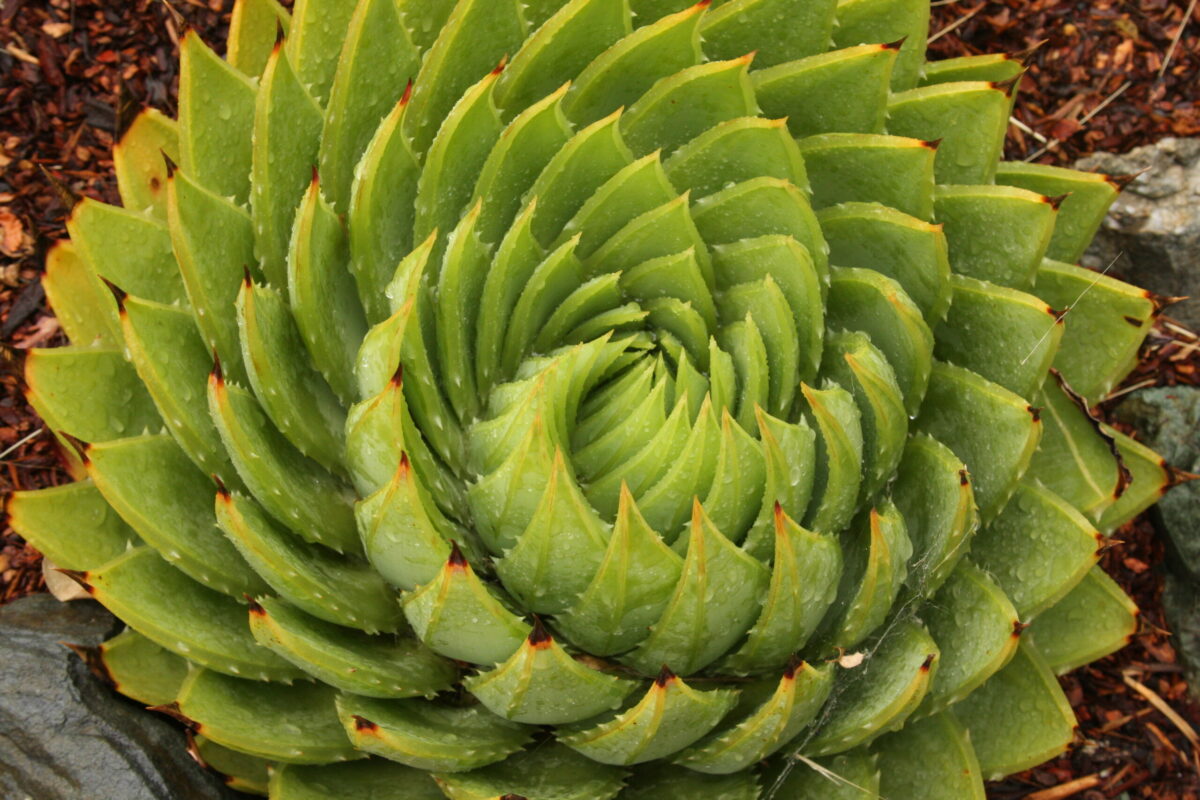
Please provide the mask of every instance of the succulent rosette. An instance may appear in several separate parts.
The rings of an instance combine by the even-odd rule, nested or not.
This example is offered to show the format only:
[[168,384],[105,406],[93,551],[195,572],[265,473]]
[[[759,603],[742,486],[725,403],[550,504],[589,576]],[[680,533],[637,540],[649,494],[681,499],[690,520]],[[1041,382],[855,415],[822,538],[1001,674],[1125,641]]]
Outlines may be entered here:
[[143,111],[114,152],[123,208],[83,200],[49,261],[44,285],[72,345],[29,355],[29,398],[71,452],[77,483],[14,496],[11,523],[129,626],[90,656],[121,692],[187,722],[198,754],[240,788],[283,800],[342,797],[567,800],[618,798],[983,798],[983,781],[1042,763],[1071,743],[1075,721],[1054,676],[1121,647],[1137,625],[1133,604],[1095,564],[1106,534],[1153,502],[1172,480],[1161,459],[1087,414],[1130,368],[1158,306],[1148,293],[1074,265],[1120,188],[1111,177],[999,160],[1021,62],[1003,55],[925,63],[929,3],[916,0],[357,0],[299,0],[290,14],[271,0],[238,0],[224,60],[193,34],[183,38],[178,120]]

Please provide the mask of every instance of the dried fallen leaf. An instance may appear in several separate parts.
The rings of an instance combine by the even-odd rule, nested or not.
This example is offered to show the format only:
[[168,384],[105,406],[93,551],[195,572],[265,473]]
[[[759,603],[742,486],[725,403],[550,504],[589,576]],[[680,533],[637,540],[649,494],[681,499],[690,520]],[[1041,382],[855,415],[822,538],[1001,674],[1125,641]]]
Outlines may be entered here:
[[71,32],[74,27],[68,22],[57,22],[47,21],[41,27],[42,31],[53,38],[57,39]]
[[33,248],[33,240],[25,230],[24,226],[19,218],[7,209],[0,209],[0,253],[11,258],[19,258],[32,252]]

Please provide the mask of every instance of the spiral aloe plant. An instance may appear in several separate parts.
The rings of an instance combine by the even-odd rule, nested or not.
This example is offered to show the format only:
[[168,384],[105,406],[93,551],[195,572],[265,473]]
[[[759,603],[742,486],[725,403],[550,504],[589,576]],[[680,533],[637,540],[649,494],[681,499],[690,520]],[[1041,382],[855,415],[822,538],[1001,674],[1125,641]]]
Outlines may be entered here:
[[920,0],[298,0],[291,14],[270,0],[238,0],[224,60],[193,34],[183,38],[178,120],[144,111],[113,154],[123,207],[83,200],[48,263],[44,286],[73,344],[29,355],[29,399],[67,446],[77,483],[13,496],[11,523],[129,626],[89,656],[122,693],[186,721],[197,753],[238,787],[282,800],[341,797],[566,800],[621,798],[982,798],[982,781],[1042,763],[1072,741],[1074,716],[1053,676],[1119,648],[1136,628],[1133,604],[1095,564],[1106,534],[1153,502],[1173,479],[1160,458],[1087,414],[1129,369],[1158,305],[1148,293],[1074,265],[1119,189],[1118,178],[999,160],[1021,62],[1002,55],[924,63],[929,7]]

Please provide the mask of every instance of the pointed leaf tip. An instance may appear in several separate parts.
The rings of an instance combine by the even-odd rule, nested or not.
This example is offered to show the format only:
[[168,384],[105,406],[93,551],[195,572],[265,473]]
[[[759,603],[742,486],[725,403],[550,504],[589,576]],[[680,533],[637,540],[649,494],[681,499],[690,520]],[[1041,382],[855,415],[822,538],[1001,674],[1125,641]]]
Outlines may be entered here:
[[1024,623],[1018,619],[1013,622],[1013,638],[1020,637],[1023,631],[1029,627],[1031,623]]
[[454,569],[464,569],[468,566],[468,562],[459,545],[456,540],[451,540],[451,551],[448,558],[447,567]]
[[667,664],[663,664],[659,674],[655,680],[655,686],[659,688],[664,688],[677,679],[677,675],[673,672]]
[[362,716],[358,715],[353,715],[354,726],[356,731],[368,733],[374,733],[378,731],[378,725]]
[[937,653],[928,653],[920,668],[920,672],[929,672],[931,669],[933,664],[937,657]]
[[219,387],[224,387],[224,379],[223,372],[219,355],[214,348],[212,355],[213,361],[213,366],[210,375],[210,379]]
[[1027,405],[1027,410],[1030,415],[1035,423],[1040,422],[1041,408],[1030,405]]
[[80,571],[63,568],[55,568],[55,571],[69,578],[74,581],[90,594],[94,594],[94,589],[88,581],[88,573],[85,571]]
[[880,46],[882,50],[890,50],[899,51],[906,41],[908,37],[906,36],[895,41],[887,43],[882,43]]
[[220,496],[223,500],[228,501],[231,496],[229,491],[224,483],[218,475],[214,473],[210,476],[216,486],[218,496]]
[[534,615],[534,625],[532,630],[528,637],[528,642],[530,646],[538,649],[542,649],[550,646],[554,642],[553,637],[545,627],[539,615]]
[[390,381],[391,385],[395,388],[400,388],[403,384],[403,379],[404,367],[403,363],[399,363]]
[[398,104],[403,107],[407,105],[411,99],[413,88],[413,79],[409,78],[407,82],[406,87]]
[[1059,210],[1062,204],[1072,193],[1068,192],[1063,194],[1054,196],[1043,196],[1042,201],[1048,204],[1056,211]]
[[147,710],[161,713],[174,719],[183,724],[192,730],[200,730],[200,724],[188,717],[181,712],[177,702],[173,702],[168,704],[155,706],[148,706]]
[[1002,81],[994,81],[990,82],[991,88],[1001,91],[1007,96],[1011,96],[1015,88],[1020,81],[1021,75],[1017,75],[1012,78]]

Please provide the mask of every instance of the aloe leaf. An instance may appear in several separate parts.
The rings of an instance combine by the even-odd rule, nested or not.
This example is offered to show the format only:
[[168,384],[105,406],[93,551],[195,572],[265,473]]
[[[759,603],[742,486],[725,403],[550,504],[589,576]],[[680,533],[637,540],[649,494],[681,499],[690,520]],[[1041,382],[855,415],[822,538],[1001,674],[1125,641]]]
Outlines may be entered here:
[[172,249],[172,238],[167,226],[159,219],[87,198],[76,205],[66,223],[78,255],[96,275],[118,286],[125,292],[166,303],[177,303],[185,297]]
[[919,434],[908,439],[891,491],[892,498],[907,523],[914,553],[907,582],[909,590],[927,597],[937,591],[966,551],[978,525],[973,488],[964,464],[948,447],[930,436]]
[[715,661],[749,630],[755,619],[770,578],[767,568],[738,548],[713,526],[697,500],[694,506],[681,577],[668,604],[646,639],[621,660],[645,674],[654,674],[663,664],[675,671],[690,674]]
[[[934,168],[936,145],[919,139],[870,133],[835,133],[808,136],[797,143],[812,185],[812,204],[818,209],[854,202],[874,202],[921,220],[931,221],[934,209]],[[837,262],[847,266],[860,265]]]
[[102,643],[94,654],[105,674],[117,691],[147,706],[164,705],[174,702],[181,686],[189,671],[189,661],[165,649],[131,628]]
[[180,43],[179,119],[179,151],[181,168],[199,185],[221,197],[231,197],[235,203],[244,204],[249,197],[256,87],[251,80],[215,54],[194,31],[188,31]]
[[577,752],[603,764],[627,765],[646,762],[672,754],[692,744],[714,728],[737,702],[737,691],[721,689],[702,691],[694,689],[664,667],[660,675],[636,704],[621,712],[606,715],[593,722],[559,728],[557,735],[558,740]]
[[1001,511],[1029,464],[1040,439],[1042,426],[1038,411],[1022,398],[968,370],[935,361],[926,399],[914,424],[914,430],[927,434],[944,443],[966,464],[983,521],[988,522]]
[[189,743],[189,755],[198,756],[201,763],[220,774],[226,785],[233,790],[261,796],[268,796],[269,773],[271,766],[270,761],[226,748],[200,735],[193,735]]
[[802,519],[809,509],[816,479],[817,449],[816,445],[817,435],[802,415],[793,423],[773,417],[759,409],[755,410],[757,429],[765,465],[765,484],[758,516],[744,543],[744,550],[765,562],[769,560],[776,544],[775,519],[775,507],[777,503],[787,516],[797,520]]
[[1073,740],[1076,723],[1075,714],[1052,672],[1033,646],[1022,643],[1009,665],[955,707],[954,713],[967,729],[985,780],[995,780],[1044,762],[1063,752]]
[[1017,611],[994,578],[965,559],[959,563],[926,608],[925,621],[941,652],[940,665],[919,715],[934,714],[966,697],[1005,665],[1016,651],[1022,627]]
[[712,194],[729,185],[761,177],[775,177],[807,191],[809,183],[805,163],[796,144],[787,129],[785,120],[771,120],[754,117],[745,117],[724,122],[704,132],[674,152],[665,165],[670,182],[679,190],[687,191],[697,199]]
[[722,437],[710,399],[706,396],[693,423],[690,436],[678,459],[656,483],[638,497],[640,508],[647,521],[655,530],[663,532],[664,540],[673,543],[682,531],[692,511],[693,501],[713,485]]
[[953,275],[951,281],[953,301],[946,317],[935,329],[935,358],[969,369],[1023,397],[1032,398],[1037,394],[1056,355],[1064,328],[1056,311],[1031,294],[962,275]]
[[1024,73],[1024,66],[1021,60],[1014,55],[999,53],[987,53],[978,55],[964,56],[927,62],[923,65],[923,69],[919,85],[924,86],[951,82],[974,81],[989,81],[1002,83],[1013,79]]
[[930,141],[940,140],[935,161],[935,178],[939,184],[985,184],[991,181],[1001,154],[1011,106],[1010,87],[992,82],[962,81],[917,88],[893,94],[887,103],[887,127],[889,133]]
[[336,692],[328,686],[304,681],[291,685],[258,683],[234,678],[205,669],[192,672],[182,686],[177,702],[179,713],[192,723],[196,731],[216,743],[237,751],[272,761],[300,764],[321,764],[333,761],[344,761],[362,757],[347,739],[336,716],[334,704]]
[[1115,652],[1130,642],[1137,631],[1139,613],[1137,607],[1116,582],[1098,566],[1092,568],[1073,590],[1036,618],[1026,637],[1037,647],[1054,673],[1063,674]]
[[826,350],[822,362],[822,377],[850,390],[859,409],[863,440],[863,480],[861,494],[864,501],[873,498],[894,475],[903,453],[908,431],[908,419],[901,392],[893,370],[883,354],[871,344],[869,337],[860,333],[838,333],[828,337],[825,344]]
[[425,52],[433,43],[454,7],[454,3],[448,3],[441,0],[398,0],[397,4],[401,18],[409,34],[410,38],[420,51]]
[[848,673],[840,673],[836,679],[833,697],[838,708],[836,713],[823,720],[815,736],[803,745],[803,752],[818,756],[840,753],[873,740],[880,735],[900,728],[925,696],[937,667],[939,648],[919,622],[905,621],[890,626],[863,664]]
[[340,0],[299,0],[294,4],[293,17],[286,41],[287,54],[302,83],[322,107],[326,104],[337,67],[342,44],[357,3]]
[[506,588],[528,608],[536,613],[552,614],[565,611],[586,588],[598,570],[606,549],[609,535],[605,524],[588,504],[559,450],[555,455],[555,463],[539,505],[527,528],[503,557],[496,562],[496,570]]
[[1106,508],[1118,500],[1126,488],[1127,466],[1118,460],[1118,448],[1110,436],[1106,434],[1081,398],[1055,376],[1047,378],[1035,400],[1042,409],[1044,433],[1026,476],[1036,480],[1092,519],[1100,518]]
[[680,754],[674,761],[693,770],[713,774],[730,774],[743,771],[774,752],[792,739],[816,717],[832,690],[833,667],[826,665],[817,669],[806,663],[790,664],[778,682],[762,681],[743,689],[738,706],[717,732],[711,734]]
[[463,685],[493,713],[513,721],[536,725],[551,724],[555,725],[578,722],[618,708],[624,699],[638,687],[637,682],[600,671],[572,658],[539,623],[521,647],[505,662],[492,669],[466,679]]
[[290,25],[290,14],[274,0],[237,0],[234,5],[230,22],[230,30],[227,42],[227,59],[229,64],[245,75],[252,78],[261,76],[275,45],[278,33],[286,34]]
[[26,359],[25,378],[28,388],[28,399],[43,419],[57,431],[62,431],[86,442],[103,442],[162,429],[163,423],[151,398],[120,350],[75,346],[30,350]]
[[1046,165],[1021,162],[1002,162],[997,169],[996,178],[998,184],[1016,186],[1043,195],[1055,197],[1067,196],[1061,201],[1052,236],[1046,254],[1049,258],[1068,263],[1076,263],[1097,232],[1104,217],[1121,190],[1114,179],[1102,174],[1067,169]]
[[[168,199],[168,216],[174,252],[196,323],[207,349],[219,357],[228,375],[237,380],[244,380],[234,303],[245,272],[257,263],[253,252],[254,234],[250,216],[240,207],[209,191],[182,172],[177,172],[169,182]],[[163,299],[148,295],[148,299],[171,303],[173,298]]]
[[704,319],[709,330],[715,330],[717,323],[717,314],[712,295],[696,258],[694,248],[678,254],[665,256],[645,262],[619,276],[622,291],[644,306],[658,297],[671,297],[690,304]]
[[124,302],[120,319],[129,356],[140,378],[153,400],[165,425],[185,453],[204,474],[216,475],[230,486],[240,485],[240,480],[220,440],[208,409],[205,395],[199,389],[212,367],[211,355],[195,325],[195,318],[189,310],[128,297]]
[[[286,51],[277,49],[266,63],[256,100],[251,171],[250,207],[255,236],[255,250],[263,273],[274,288],[281,290],[286,287],[287,275],[286,259],[297,206],[310,182],[316,164],[322,124],[322,109],[304,87]],[[253,0],[273,4],[275,0]]]
[[82,346],[115,347],[121,341],[115,302],[112,294],[83,260],[74,246],[68,239],[57,243],[47,253],[42,285],[48,302],[55,311],[56,316],[72,344]]
[[1147,292],[1115,279],[1077,266],[1046,260],[1038,271],[1036,294],[1053,307],[1067,311],[1064,320],[1066,326],[1054,365],[1072,388],[1091,403],[1097,402],[1129,372],[1136,362],[1138,348],[1148,332],[1156,307],[1153,297]]
[[253,499],[222,491],[216,499],[217,522],[245,559],[269,585],[286,599],[313,615],[336,624],[362,629],[370,633],[396,630],[402,622],[396,596],[379,575],[358,559],[338,556],[326,549],[306,542],[279,527]]
[[162,647],[208,669],[249,679],[267,681],[289,681],[304,675],[289,663],[259,646],[254,640],[247,625],[245,607],[228,596],[206,588],[171,566],[148,547],[138,547],[96,570],[85,572],[83,577],[93,597],[137,631]]
[[433,654],[412,637],[400,635],[370,635],[333,624],[308,615],[278,599],[266,597],[251,605],[250,628],[257,641],[318,679],[341,690],[368,697],[395,698],[430,696],[453,685],[458,673],[453,664]]
[[[762,610],[743,644],[720,664],[721,669],[737,674],[758,672],[778,666],[803,648],[835,600],[843,562],[842,550],[833,537],[814,533],[805,529],[787,516],[780,504],[776,504],[774,515],[774,556],[769,589],[762,603]],[[811,678],[811,668],[805,667],[804,674]],[[798,730],[788,735],[781,743],[795,735]]]
[[797,332],[799,324],[786,297],[772,276],[768,274],[761,280],[732,286],[718,296],[721,317],[728,319],[752,318],[763,339],[767,358],[768,396],[764,406],[771,414],[784,415],[792,408],[800,381],[814,376],[800,374],[800,343]]
[[655,151],[624,167],[599,187],[565,226],[555,243],[556,248],[575,235],[580,238],[579,251],[582,258],[590,256],[603,244],[636,218],[675,199],[677,195],[662,166],[660,151]]
[[288,295],[294,318],[314,364],[336,394],[348,405],[356,399],[354,369],[355,357],[367,331],[365,317],[349,267],[350,256],[345,228],[322,194],[320,184],[314,179],[299,208],[293,230],[288,261]]
[[682,572],[683,560],[667,546],[642,517],[628,488],[623,485],[615,522],[604,558],[588,587],[570,609],[556,617],[556,625],[572,644],[597,655],[610,655],[630,649],[649,634],[648,627],[661,617],[671,598]]
[[707,249],[688,206],[688,197],[685,193],[635,217],[584,259],[584,277],[630,269],[646,261],[692,249],[707,285],[712,285],[712,265]]
[[1080,513],[1061,498],[1036,483],[1022,482],[1002,512],[973,538],[971,553],[974,561],[991,572],[1025,621],[1029,621],[1063,597],[1085,576],[1097,560],[1097,546],[1102,537]]
[[823,389],[802,385],[803,411],[810,425],[816,432],[816,469],[813,487],[813,500],[803,517],[804,525],[820,533],[836,533],[842,530],[854,514],[862,485],[863,439],[860,413],[850,393],[834,383]]
[[[12,529],[32,544],[50,560],[60,567],[72,570],[94,569],[121,555],[130,547],[140,543],[140,539],[107,502],[89,478],[64,485],[35,490],[17,491],[8,496],[4,509]],[[77,535],[86,530],[86,535]]]
[[570,0],[528,38],[516,53],[497,86],[497,104],[511,115],[545,96],[564,82],[573,78],[596,57],[630,33],[631,25],[627,0]]
[[123,206],[130,211],[146,213],[162,221],[166,220],[166,188],[168,169],[164,154],[175,163],[180,162],[178,124],[154,108],[145,108],[138,114],[120,139],[113,147],[113,165]]
[[939,226],[930,224],[878,204],[846,203],[835,207],[823,209],[818,214],[823,235],[830,249],[829,260],[841,266],[874,270],[896,281],[920,310],[927,324],[933,326],[945,316],[951,300],[950,269],[946,240]]
[[836,24],[833,29],[833,47],[842,47],[875,42],[901,42],[892,72],[891,87],[894,92],[914,88],[925,69],[926,40],[929,34],[930,9],[928,5],[920,0],[848,0],[837,4]]
[[[643,13],[635,13],[633,23],[644,26],[620,40],[598,55],[575,77],[564,104],[564,111],[570,120],[580,126],[589,125],[623,107],[628,107],[647,92],[656,81],[698,64],[701,59],[698,33],[704,10],[701,4],[684,3],[681,10],[647,21]],[[638,12],[638,0],[629,3]]]
[[825,52],[830,46],[837,3],[832,0],[734,0],[719,5],[705,16],[702,28],[706,55],[713,59],[732,58],[753,52],[757,66],[763,68]]
[[406,84],[416,76],[420,63],[418,52],[401,22],[395,0],[358,0],[348,23],[326,105],[318,159],[323,185],[333,208],[340,214],[348,210],[355,168],[381,120],[404,93]]
[[405,615],[420,639],[432,650],[446,657],[478,664],[495,664],[506,660],[517,650],[530,631],[530,626],[505,606],[497,597],[491,587],[479,578],[456,545],[441,570],[432,580],[405,596],[403,602]]
[[630,4],[636,26],[654,22],[669,14],[677,13],[694,5],[693,0],[630,0]]
[[1171,473],[1163,458],[1135,440],[1103,425],[1101,431],[1113,439],[1123,462],[1130,471],[1130,483],[1120,497],[1103,511],[1097,524],[1099,529],[1107,534],[1112,532],[1139,514],[1159,499],[1174,483]]
[[285,300],[273,289],[245,282],[237,300],[239,330],[243,357],[253,389],[262,402],[264,410],[284,436],[303,453],[332,471],[341,471],[344,448],[345,411],[337,397],[305,357],[304,345]]
[[359,162],[350,194],[347,229],[351,258],[351,265],[367,320],[374,325],[389,316],[385,290],[394,275],[398,263],[413,248],[412,232],[420,165],[402,131],[403,120],[407,111],[409,96],[407,92],[380,123]]
[[208,382],[208,397],[210,412],[223,442],[240,476],[252,493],[273,517],[305,540],[322,544],[340,552],[361,552],[361,546],[355,526],[352,509],[353,493],[343,482],[294,448],[272,424],[252,394],[226,381],[215,372]]
[[758,115],[759,109],[748,72],[751,58],[744,55],[730,60],[709,62],[684,69],[657,82],[629,107],[622,119],[621,130],[634,153],[641,156],[659,148],[668,154],[705,131],[722,122],[741,117]]
[[935,215],[944,228],[948,244],[951,267],[957,273],[1018,289],[1029,289],[1032,285],[1055,226],[1057,211],[1056,200],[1018,188],[1003,186],[939,186],[935,195]]
[[508,54],[517,52],[528,31],[517,0],[461,0],[454,7],[433,44],[424,55],[414,85],[410,108],[404,119],[403,128],[415,152],[424,155],[443,121],[449,116],[454,105],[467,89],[490,72]]
[[314,766],[281,764],[272,769],[269,782],[270,795],[278,800],[320,800],[343,793],[385,800],[443,800],[444,796],[428,773],[380,757],[363,760]]
[[803,58],[756,71],[753,76],[754,90],[765,114],[770,117],[787,118],[789,130],[798,138],[824,133],[883,133],[891,73],[897,54],[897,44],[872,44],[846,48]]
[[435,772],[462,772],[500,761],[523,747],[535,729],[505,720],[492,714],[481,706],[456,707],[422,699],[382,700],[343,694],[337,700],[338,713],[347,734],[356,748],[364,752],[373,753],[415,768]]
[[478,238],[475,230],[480,208],[478,202],[462,219],[449,238],[436,291],[435,316],[437,349],[445,393],[459,421],[468,422],[478,417],[481,411],[481,398],[476,390],[473,354],[475,335],[473,311],[479,304],[490,253]]
[[985,794],[979,763],[967,732],[952,714],[944,713],[914,723],[877,741],[873,748],[878,755],[881,775],[880,788],[881,795],[897,800],[984,800]]
[[919,309],[904,291],[899,283],[873,270],[847,267],[833,269],[826,311],[828,328],[834,330],[860,331],[868,335],[872,344],[882,352],[891,366],[904,397],[905,407],[910,415],[921,409],[930,379],[932,366],[933,336]]
[[886,503],[858,516],[840,536],[840,547],[844,562],[834,604],[822,627],[822,650],[828,650],[830,645],[844,650],[856,647],[881,626],[891,611],[907,575],[907,564],[913,550],[905,521],[893,504]]
[[170,437],[155,434],[89,446],[86,454],[88,473],[104,497],[131,527],[168,562],[209,588],[237,598],[265,590],[266,586],[221,533],[212,510],[213,487],[208,477],[199,472]]
[[554,797],[558,800],[608,800],[620,794],[623,784],[621,770],[598,764],[560,745],[552,744],[535,746],[516,753],[504,761],[466,773],[441,773],[435,776],[439,787],[452,800],[484,800],[504,796]]
[[878,794],[880,779],[877,757],[868,747],[861,747],[832,757],[809,760],[805,763],[781,761],[771,765],[765,772],[763,785],[776,794],[767,796],[793,798],[797,800],[861,800],[865,797]]

